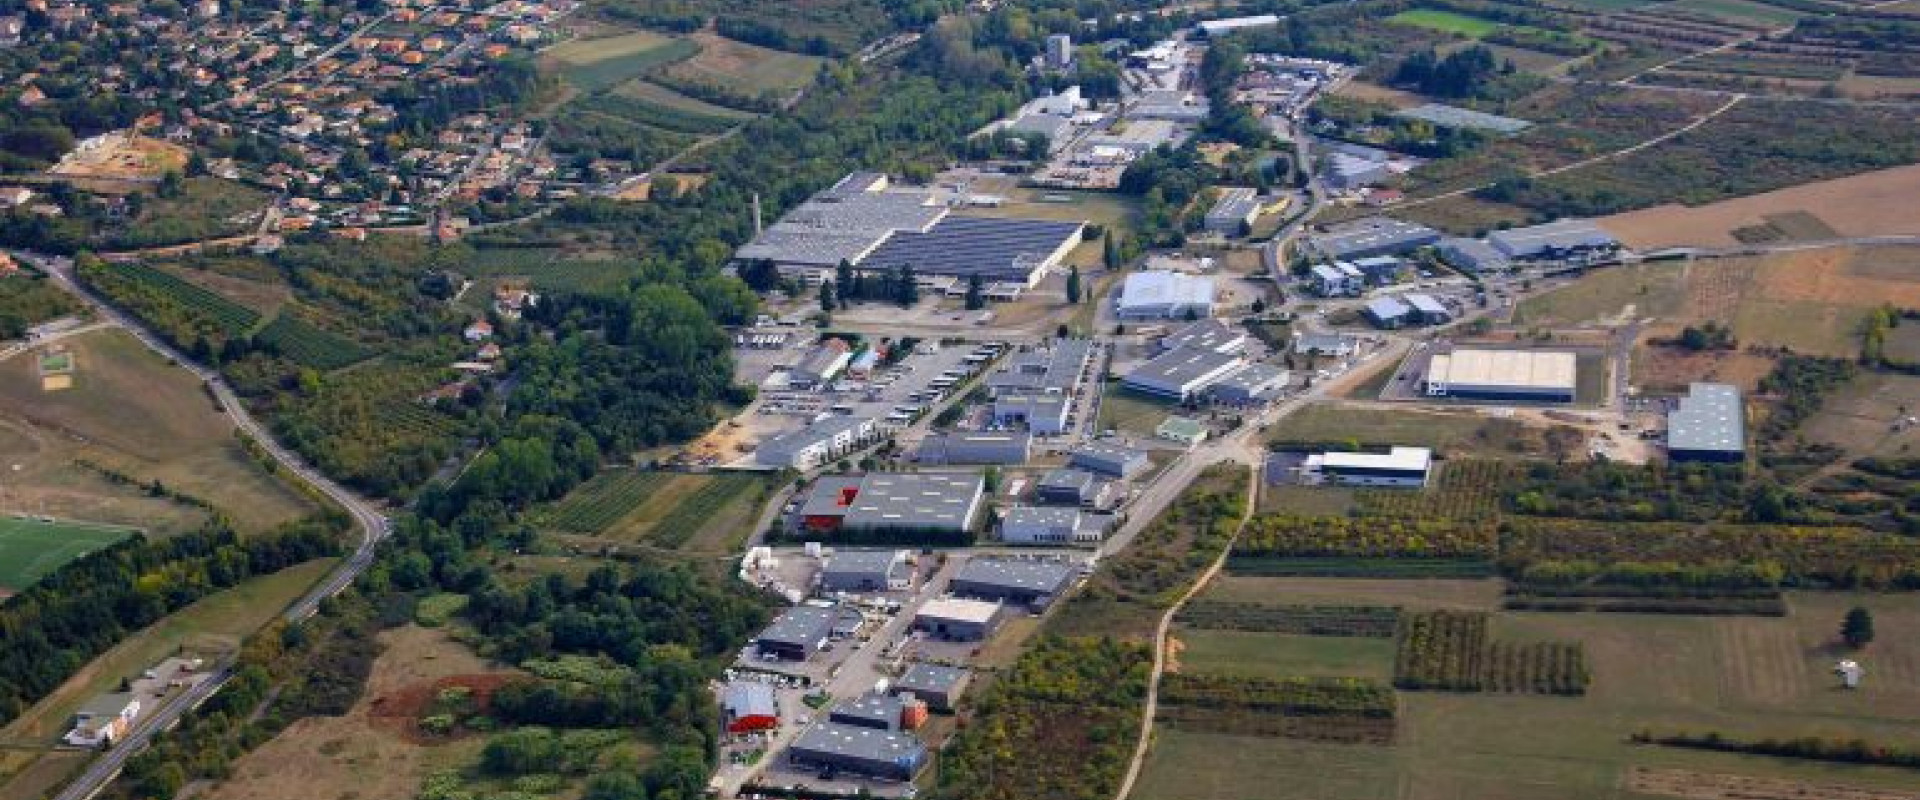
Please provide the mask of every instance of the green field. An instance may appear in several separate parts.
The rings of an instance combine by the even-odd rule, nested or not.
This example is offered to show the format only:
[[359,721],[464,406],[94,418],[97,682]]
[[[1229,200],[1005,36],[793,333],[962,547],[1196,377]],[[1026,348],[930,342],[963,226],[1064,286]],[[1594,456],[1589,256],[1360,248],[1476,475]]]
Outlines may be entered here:
[[1394,658],[1394,641],[1385,637],[1317,636],[1248,631],[1189,629],[1174,634],[1181,644],[1177,659],[1182,673],[1280,679],[1291,677],[1368,677],[1386,680],[1391,678]]
[[565,79],[583,92],[594,93],[614,86],[636,77],[651,69],[673,63],[695,55],[700,47],[692,41],[644,31],[638,31],[617,36],[571,41],[556,46],[545,52],[546,56],[558,64]]
[[1137,436],[1151,436],[1168,415],[1176,411],[1177,407],[1163,399],[1123,388],[1117,380],[1109,383],[1105,392],[1101,395],[1098,413],[1098,427],[1102,430],[1114,430]]
[[671,66],[668,72],[677,79],[725,87],[752,96],[767,92],[785,92],[804,87],[814,79],[823,60],[816,56],[779,51],[702,32],[691,36],[700,46],[700,54]]
[[675,550],[707,552],[729,552],[750,533],[769,485],[761,476],[745,474],[699,474],[632,471],[610,471],[601,473],[560,500],[535,512],[535,524],[562,534],[591,537],[599,542],[630,543]]
[[0,519],[0,590],[17,591],[23,590],[66,563],[119,541],[134,533],[133,529],[69,521],[43,522],[36,520],[6,517]]
[[616,95],[679,112],[698,116],[731,119],[745,119],[751,117],[750,113],[710,103],[642,79],[636,79],[621,84],[612,91]]
[[1499,22],[1437,9],[1418,8],[1404,11],[1387,18],[1392,22],[1474,38],[1482,37],[1502,27]]
[[1268,441],[1291,444],[1329,444],[1369,446],[1403,445],[1431,447],[1449,457],[1476,454],[1492,456],[1513,456],[1514,437],[1526,430],[1520,423],[1483,416],[1476,413],[1431,413],[1346,407],[1324,403],[1309,406],[1283,419],[1268,429]]
[[1741,0],[1677,0],[1662,7],[1681,12],[1688,12],[1737,24],[1786,27],[1805,14],[1780,6]]

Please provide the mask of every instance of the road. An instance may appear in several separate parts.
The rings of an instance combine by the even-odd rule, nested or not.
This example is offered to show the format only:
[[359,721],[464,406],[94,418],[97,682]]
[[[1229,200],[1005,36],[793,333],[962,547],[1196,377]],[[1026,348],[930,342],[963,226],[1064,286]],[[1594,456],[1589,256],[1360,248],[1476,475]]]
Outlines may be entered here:
[[[203,382],[238,429],[288,472],[312,486],[347,511],[362,535],[352,555],[287,609],[285,617],[297,622],[313,615],[322,601],[343,591],[373,562],[380,542],[390,533],[390,521],[375,505],[328,478],[281,445],[251,416],[216,371],[194,362],[164,342],[135,319],[113,307],[73,278],[71,259],[15,251],[14,256],[48,274],[51,279],[90,306],[102,321],[125,329],[154,352],[185,369]],[[87,800],[106,786],[132,756],[145,749],[157,734],[173,727],[183,715],[224,686],[232,674],[224,670],[146,717],[123,742],[102,754],[60,792],[53,800]]]

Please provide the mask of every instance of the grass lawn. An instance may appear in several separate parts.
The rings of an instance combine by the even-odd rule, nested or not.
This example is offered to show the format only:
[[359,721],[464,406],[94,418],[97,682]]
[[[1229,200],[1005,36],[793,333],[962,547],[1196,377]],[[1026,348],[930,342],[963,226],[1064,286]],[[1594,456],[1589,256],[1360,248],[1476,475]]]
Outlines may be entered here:
[[63,565],[89,553],[117,542],[133,533],[132,529],[71,521],[45,522],[8,517],[0,519],[0,590],[20,591],[26,589],[46,575]]
[[547,50],[545,56],[557,64],[565,79],[583,92],[592,93],[614,86],[640,75],[648,70],[691,57],[698,52],[699,46],[692,41],[645,31],[638,31],[615,36],[566,42]]
[[1502,27],[1501,23],[1487,19],[1430,8],[1415,8],[1387,17],[1388,21],[1474,38],[1482,37]]
[[1599,353],[1583,353],[1578,354],[1576,358],[1576,392],[1575,403],[1582,405],[1601,405],[1607,401],[1612,384],[1607,356]]
[[109,237],[113,246],[131,248],[170,244],[225,235],[234,235],[250,231],[270,199],[266,193],[239,183],[208,175],[183,179],[181,193],[173,197],[148,196],[140,216],[123,231]]
[[1454,457],[1486,448],[1498,453],[1497,443],[1478,441],[1492,419],[1473,413],[1425,413],[1412,410],[1390,410],[1342,407],[1324,403],[1305,407],[1274,424],[1268,431],[1268,440],[1275,442],[1356,442],[1363,446],[1393,444],[1432,447]]
[[752,96],[771,91],[787,92],[806,86],[814,79],[823,60],[819,57],[775,50],[726,38],[702,30],[689,36],[701,46],[698,54],[671,67],[668,71],[676,78],[727,87]]
[[1130,435],[1151,437],[1167,416],[1178,411],[1178,406],[1165,400],[1124,388],[1119,381],[1111,381],[1099,401],[1098,426],[1100,430],[1116,430]]
[[1515,326],[1570,326],[1616,317],[1664,317],[1678,312],[1686,299],[1686,268],[1681,264],[1660,263],[1606,268],[1591,271],[1568,285],[1522,300],[1514,312]]
[[1289,677],[1366,677],[1389,680],[1392,674],[1395,644],[1391,638],[1300,635],[1266,632],[1190,629],[1179,630],[1175,635],[1180,644],[1177,660],[1181,673],[1281,679]]
[[1258,510],[1263,513],[1284,513],[1302,515],[1327,515],[1344,516],[1355,508],[1355,495],[1352,489],[1336,486],[1263,485],[1260,492]]

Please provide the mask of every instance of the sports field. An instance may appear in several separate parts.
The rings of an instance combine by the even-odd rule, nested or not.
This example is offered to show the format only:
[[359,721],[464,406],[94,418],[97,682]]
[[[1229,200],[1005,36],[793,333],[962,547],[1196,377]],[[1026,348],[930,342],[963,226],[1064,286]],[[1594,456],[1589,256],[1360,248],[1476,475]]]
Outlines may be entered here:
[[1473,38],[1482,37],[1502,27],[1499,22],[1437,9],[1417,8],[1401,12],[1388,18],[1389,21]]
[[0,518],[0,591],[17,592],[23,590],[66,563],[126,538],[135,531],[127,528],[69,521],[44,522],[37,519]]

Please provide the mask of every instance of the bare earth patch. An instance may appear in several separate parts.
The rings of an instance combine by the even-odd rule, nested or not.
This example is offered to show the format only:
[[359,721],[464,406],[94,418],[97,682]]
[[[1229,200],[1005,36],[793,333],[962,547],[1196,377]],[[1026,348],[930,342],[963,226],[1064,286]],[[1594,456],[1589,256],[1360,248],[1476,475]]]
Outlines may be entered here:
[[1630,791],[1694,800],[1803,800],[1808,797],[1826,800],[1920,800],[1920,792],[1864,788],[1805,781],[1707,773],[1688,770],[1635,767],[1628,771],[1626,786]]
[[1833,180],[1813,183],[1691,208],[1669,204],[1602,218],[1599,223],[1635,249],[1653,249],[1686,245],[1731,247],[1740,244],[1733,235],[1734,229],[1765,224],[1767,216],[1810,211],[1844,237],[1920,233],[1920,214],[1914,213],[1913,198],[1920,195],[1920,165],[1910,165]]

